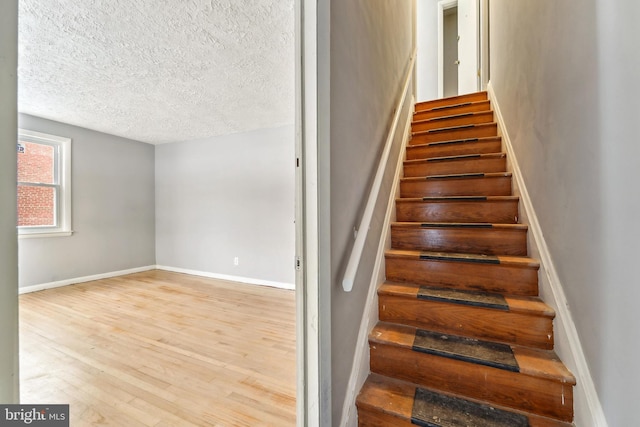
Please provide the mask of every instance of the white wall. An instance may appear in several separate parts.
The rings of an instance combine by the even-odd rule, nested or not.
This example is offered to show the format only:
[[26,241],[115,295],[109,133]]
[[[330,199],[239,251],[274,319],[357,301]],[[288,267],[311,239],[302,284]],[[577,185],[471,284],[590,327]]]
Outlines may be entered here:
[[[359,224],[396,105],[401,95],[403,80],[408,68],[410,56],[414,48],[412,24],[415,12],[415,2],[403,0],[336,0],[331,2],[330,117],[330,175],[320,177],[330,183],[330,194],[326,195],[331,212],[329,230],[320,229],[320,234],[330,232],[331,280],[321,285],[331,287],[331,350],[332,375],[331,384],[333,425],[339,425],[365,302],[392,179],[391,173],[386,175],[359,269],[352,292],[346,293],[342,290],[341,283],[346,265],[354,240],[353,231]],[[397,158],[402,134],[398,136],[391,159]]]
[[18,372],[18,286],[16,216],[16,152],[17,130],[17,32],[18,0],[5,0],[0,3],[0,94],[0,166],[0,372],[0,403],[19,403]]
[[[634,1],[609,2],[605,0],[529,1],[491,0],[491,79],[528,189],[572,313],[592,376],[609,425],[624,426],[637,424],[636,400],[640,393],[640,367],[637,362],[640,347],[638,303],[640,295],[635,267],[640,249],[640,199],[635,188],[640,179],[640,146],[636,127],[640,112],[640,51],[636,48],[640,35],[640,4]],[[576,402],[576,425],[585,426],[595,425],[585,402]]]
[[19,257],[20,287],[29,286],[146,266],[155,265],[154,188],[154,146],[148,144],[32,116],[19,114],[19,126],[24,129],[72,138],[72,221],[73,235],[68,237],[38,238],[19,239]]
[[438,0],[417,0],[417,36],[418,54],[416,62],[416,70],[417,102],[430,100],[438,98]]
[[[210,273],[289,284],[294,284],[295,225],[294,220],[294,177],[295,167],[293,126],[289,126],[186,142],[156,145],[156,257],[158,265]],[[239,265],[234,265],[234,257],[239,257]]]

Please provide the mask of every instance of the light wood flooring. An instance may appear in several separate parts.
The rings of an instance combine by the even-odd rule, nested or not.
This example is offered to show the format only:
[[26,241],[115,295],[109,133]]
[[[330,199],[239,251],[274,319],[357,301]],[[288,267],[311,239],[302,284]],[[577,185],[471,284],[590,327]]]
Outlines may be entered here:
[[125,427],[148,426],[295,426],[295,296],[293,291],[242,284],[156,270],[22,295],[20,299],[20,331],[21,399],[23,403],[70,403],[71,426],[112,426]]

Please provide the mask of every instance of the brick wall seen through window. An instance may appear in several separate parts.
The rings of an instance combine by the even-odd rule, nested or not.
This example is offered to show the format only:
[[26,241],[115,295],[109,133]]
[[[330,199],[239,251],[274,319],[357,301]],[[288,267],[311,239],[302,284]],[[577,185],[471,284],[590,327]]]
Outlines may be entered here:
[[56,226],[56,191],[55,187],[35,186],[28,185],[29,183],[38,184],[56,184],[55,151],[55,146],[24,141],[19,141],[21,148],[18,152],[18,180],[21,184],[18,187],[18,226]]

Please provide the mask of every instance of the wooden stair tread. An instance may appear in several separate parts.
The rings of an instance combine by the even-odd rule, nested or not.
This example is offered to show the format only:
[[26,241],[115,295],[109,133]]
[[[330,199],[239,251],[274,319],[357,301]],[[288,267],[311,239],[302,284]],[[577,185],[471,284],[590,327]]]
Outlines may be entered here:
[[[518,374],[547,379],[570,385],[575,385],[575,378],[559,360],[553,351],[528,348],[511,345],[510,348],[518,370],[514,375]],[[379,322],[370,334],[370,343],[373,347],[378,344],[404,348],[413,350],[419,328],[411,326]],[[463,354],[461,350],[457,349],[452,346],[450,352],[453,356],[446,358],[460,362],[478,364],[471,361],[474,357]],[[473,340],[469,340],[462,345],[473,354]],[[439,354],[430,353],[435,356],[442,357],[447,351],[444,345],[445,350],[439,350]],[[451,334],[439,334],[448,338]],[[489,356],[481,355],[478,359]],[[479,343],[485,343],[478,340]]]
[[468,124],[444,127],[432,129],[421,131],[412,132],[412,136],[415,137],[426,135],[442,133],[465,129],[479,129],[496,126],[496,122],[489,122],[491,123]]
[[528,230],[528,226],[525,224],[506,224],[484,223],[458,223],[436,222],[432,223],[418,222],[395,222],[391,224],[391,228],[482,228],[501,229],[505,229]]
[[396,211],[397,221],[404,222],[410,221],[425,222],[449,222],[458,223],[462,222],[485,223],[517,223],[519,198],[515,196],[457,196],[453,197],[438,196],[436,197],[400,198],[396,199]]
[[448,120],[448,119],[459,118],[464,118],[469,117],[486,115],[488,113],[493,113],[490,109],[485,111],[475,112],[469,112],[459,113],[443,116],[432,118],[427,119],[413,120],[411,124],[430,123],[435,123]]
[[522,256],[527,255],[526,237],[528,229],[526,225],[518,224],[494,224],[485,222],[469,223],[439,222],[396,222],[391,224],[391,248],[396,249],[404,249],[425,251],[474,253],[492,255],[509,255]]
[[503,201],[519,201],[519,196],[436,196],[434,197],[424,197],[404,198],[400,198],[396,199],[397,202],[414,203],[416,202],[419,203],[427,201],[428,202],[453,202],[466,201],[470,202],[479,201],[494,201],[498,202]]
[[467,305],[475,305],[479,307],[491,309],[488,304],[482,304],[479,300],[478,295],[498,296],[503,299],[506,306],[506,310],[516,313],[524,313],[551,318],[555,318],[555,311],[538,297],[532,296],[498,295],[498,294],[483,293],[476,291],[469,291],[441,288],[433,288],[410,283],[401,283],[385,282],[378,290],[378,295],[386,295],[414,300],[421,299],[419,296],[421,290],[430,289],[434,290],[434,300],[439,300],[444,303],[449,303]]
[[[391,424],[379,424],[386,426],[396,425],[400,426],[421,425],[417,418],[425,414],[414,414],[414,407],[420,411],[420,405],[416,405],[415,400],[416,394],[421,395],[420,391],[435,393],[443,398],[460,399],[473,405],[479,405],[491,411],[496,410],[526,417],[530,427],[570,427],[570,424],[494,405],[490,406],[476,400],[465,398],[448,393],[436,392],[427,388],[408,382],[372,373],[367,379],[357,399],[357,405],[360,410],[367,411],[374,411],[380,414],[380,418],[388,417]],[[447,411],[450,415],[445,417],[442,412],[434,412],[425,417],[433,426],[442,427],[449,427],[469,425],[488,427],[514,427],[513,423],[509,424],[490,424],[487,418],[480,420],[481,424],[469,424],[469,418],[464,415],[470,411],[464,410],[451,412]],[[445,404],[443,408],[461,407],[455,405]]]
[[471,124],[433,129],[429,130],[412,132],[408,145],[411,146],[431,142],[436,142],[461,139],[492,137],[498,136],[497,130],[497,125],[494,121],[489,123],[475,124]]
[[444,174],[402,178],[400,181],[400,196],[403,198],[432,196],[489,196],[512,195],[512,184],[511,173],[507,172],[496,172],[492,173],[474,172],[475,173],[453,174]]
[[409,325],[418,328],[508,344],[532,347],[547,350],[553,349],[554,340],[553,331],[554,310],[535,296],[515,296],[494,292],[483,292],[475,290],[460,290],[446,286],[426,285],[388,281],[378,289],[379,321]]
[[[420,159],[405,160],[403,165],[407,166],[421,164],[432,164],[436,162],[452,162],[470,160],[476,160],[492,158],[506,158],[506,153],[499,152],[499,153],[471,154],[451,156],[433,157],[432,158]],[[443,144],[441,143],[432,143],[424,145],[439,144]]]
[[526,268],[539,268],[539,261],[529,257],[519,256],[512,256],[494,255],[490,256],[479,254],[453,253],[405,250],[394,249],[390,249],[385,252],[385,256],[389,258],[398,258],[425,259],[456,262],[464,262],[485,264],[508,265]]
[[461,138],[449,138],[439,141],[416,141],[412,144],[407,146],[406,153],[407,160],[437,158],[437,157],[450,156],[473,154],[484,154],[500,152],[502,148],[501,136],[489,136],[487,137]]
[[493,122],[494,118],[493,111],[489,110],[484,111],[459,113],[447,116],[447,115],[421,120],[414,120],[411,125],[412,133],[434,129],[475,124],[488,123]]
[[443,106],[438,108],[419,111],[415,111],[413,114],[413,120],[416,121],[432,118],[470,112],[478,112],[491,110],[491,104],[489,100],[481,100],[477,101],[468,101],[452,105]]
[[481,91],[483,92],[478,92],[450,97],[415,103],[415,111],[418,112],[426,110],[442,108],[444,106],[448,107],[452,105],[457,105],[472,102],[485,100],[489,99],[486,91]]
[[450,180],[471,179],[494,178],[511,178],[512,174],[509,172],[492,172],[490,173],[479,172],[475,173],[447,174],[435,175],[431,175],[416,177],[406,177],[401,179],[401,182],[423,181],[428,180]]
[[501,141],[501,136],[492,136],[488,137],[465,138],[440,141],[426,142],[419,144],[414,144],[406,148],[410,150],[412,149],[414,150],[421,147],[431,147],[448,145],[461,144],[465,144],[477,142],[492,141],[496,140]]
[[[470,153],[453,156],[441,156],[422,158],[409,159],[404,161],[404,177],[414,177],[458,173],[494,173],[507,171],[506,154],[498,152],[496,153]],[[420,152],[431,151],[428,147],[413,151],[413,157],[418,156]],[[467,147],[467,151],[473,151],[473,147]],[[442,151],[442,147],[433,149],[435,150]],[[499,145],[494,142],[493,145]]]

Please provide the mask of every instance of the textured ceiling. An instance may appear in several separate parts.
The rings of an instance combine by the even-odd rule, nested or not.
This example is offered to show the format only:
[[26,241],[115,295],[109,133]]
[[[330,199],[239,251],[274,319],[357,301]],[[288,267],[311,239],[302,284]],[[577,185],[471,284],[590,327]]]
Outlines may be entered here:
[[291,124],[294,120],[294,17],[292,0],[20,0],[19,33],[19,111],[26,113],[154,144],[189,140]]

